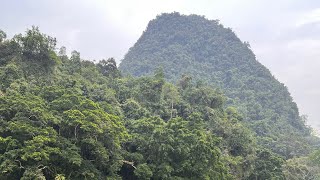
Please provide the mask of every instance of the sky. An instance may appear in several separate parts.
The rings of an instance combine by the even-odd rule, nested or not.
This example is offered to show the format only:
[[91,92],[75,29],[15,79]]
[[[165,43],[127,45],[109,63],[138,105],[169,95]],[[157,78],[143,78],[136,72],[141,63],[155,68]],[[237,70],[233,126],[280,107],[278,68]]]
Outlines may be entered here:
[[59,46],[66,46],[68,51],[77,50],[83,59],[97,60],[115,57],[119,64],[127,51],[138,39],[147,26],[148,22],[160,14],[176,11],[186,15],[191,14],[203,15],[209,19],[219,19],[221,24],[232,29],[242,41],[248,41],[258,60],[267,67],[278,80],[286,85],[298,106],[301,115],[308,115],[308,124],[320,131],[320,22],[320,0],[314,0],[185,0],[53,0],[2,0],[0,15],[0,28],[7,33],[8,37],[21,33],[33,25],[38,26],[42,32],[57,38]]

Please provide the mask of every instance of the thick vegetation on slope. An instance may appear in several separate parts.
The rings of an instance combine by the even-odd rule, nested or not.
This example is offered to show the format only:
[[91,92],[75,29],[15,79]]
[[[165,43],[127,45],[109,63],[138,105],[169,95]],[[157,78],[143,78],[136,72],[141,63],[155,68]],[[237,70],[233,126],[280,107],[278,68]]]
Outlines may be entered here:
[[134,180],[139,179],[281,179],[295,177],[299,179],[315,179],[319,171],[319,151],[315,151],[312,155],[288,160],[259,145],[252,131],[246,126],[242,116],[234,108],[225,106],[226,98],[217,90],[199,83],[195,83],[187,76],[182,77],[177,85],[165,81],[163,70],[159,69],[151,77],[133,78],[122,77],[113,58],[95,64],[90,61],[82,60],[79,52],[73,51],[71,57],[66,56],[66,50],[63,46],[59,52],[55,52],[56,40],[42,33],[34,27],[25,34],[6,40],[4,32],[0,32],[0,179],[130,179]]
[[155,69],[162,67],[164,71],[166,79],[172,82],[177,82],[182,75],[187,75],[196,81],[220,88],[225,93],[228,98],[227,105],[231,105],[237,108],[253,131],[260,137],[258,143],[270,149],[274,152],[286,158],[307,154],[311,151],[309,144],[313,143],[310,134],[310,130],[305,124],[304,119],[300,117],[297,106],[293,101],[286,87],[275,79],[271,74],[268,69],[258,62],[248,43],[242,43],[238,37],[228,28],[224,28],[218,21],[212,20],[208,20],[203,17],[195,15],[185,16],[178,13],[163,14],[150,22],[146,30],[137,42],[129,51],[121,63],[120,68],[123,73],[138,76],[149,75],[153,73]]

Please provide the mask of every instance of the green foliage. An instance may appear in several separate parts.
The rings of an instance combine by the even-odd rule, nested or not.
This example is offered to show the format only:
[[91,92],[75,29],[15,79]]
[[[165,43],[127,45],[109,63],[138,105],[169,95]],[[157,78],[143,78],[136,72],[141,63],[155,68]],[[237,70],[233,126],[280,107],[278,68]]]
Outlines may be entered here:
[[149,112],[139,104],[139,103],[132,99],[128,99],[123,105],[122,103],[122,109],[124,112],[125,117],[129,119],[139,119],[144,117],[148,117],[149,116]]
[[105,76],[114,77],[112,78],[120,77],[120,72],[117,67],[116,64],[115,59],[113,58],[111,58],[106,61],[107,60],[101,60],[97,65],[98,68],[101,74],[103,74]]
[[74,50],[74,51],[71,52],[71,54],[69,66],[68,71],[72,74],[77,73],[75,72],[80,73],[81,71],[81,65],[80,52],[78,52]]
[[286,179],[300,180],[304,180],[309,179],[307,180],[319,179],[320,177],[320,165],[309,159],[313,156],[311,154],[311,157],[306,157],[294,158],[287,161],[283,166],[283,171]]
[[[14,40],[19,46],[22,57],[24,63],[26,75],[30,75],[36,73],[40,70],[46,71],[44,72],[52,71],[52,67],[59,61],[54,51],[56,44],[56,39],[41,33],[38,27],[33,26],[32,29],[27,30],[24,36],[20,34],[15,36]],[[33,67],[29,68],[31,64]]]
[[144,163],[145,164],[140,164],[134,172],[136,177],[139,179],[143,180],[147,180],[151,178],[153,175],[152,171],[151,170],[148,165]]
[[[310,156],[311,160],[306,157],[296,158],[285,161],[285,158],[306,154],[313,149],[310,144],[318,144],[318,139],[306,133],[297,133],[295,127],[286,124],[286,115],[278,116],[268,110],[266,120],[248,121],[248,115],[258,114],[266,108],[257,102],[250,110],[250,114],[244,115],[238,112],[246,108],[242,106],[229,107],[230,97],[226,98],[220,90],[207,85],[204,81],[192,81],[198,77],[183,75],[177,85],[165,81],[167,67],[157,68],[153,76],[137,78],[121,76],[113,58],[102,60],[96,64],[90,61],[81,60],[79,52],[73,51],[70,59],[66,54],[65,48],[61,48],[58,57],[54,51],[55,39],[41,33],[38,28],[34,27],[23,35],[17,35],[12,39],[0,41],[0,179],[53,179],[57,180],[72,179],[231,179],[276,179],[298,177],[318,177],[318,150]],[[184,43],[183,32],[179,32],[178,41]],[[284,127],[283,133],[275,133],[274,128]],[[295,108],[291,111],[291,115],[295,116]],[[299,123],[293,119],[291,123]],[[191,18],[198,19],[197,15]],[[187,58],[182,55],[180,59]],[[262,148],[266,146],[270,149]]]
[[64,175],[60,174],[57,174],[55,178],[53,179],[56,180],[65,180],[66,179]]
[[1,83],[0,88],[1,90],[5,90],[7,88],[16,80],[22,78],[23,74],[21,70],[20,70],[16,64],[12,63],[8,64],[4,67],[2,69],[0,73],[0,79]]
[[270,150],[264,149],[259,149],[257,153],[257,158],[255,161],[255,172],[248,178],[253,180],[258,179],[283,179],[284,177],[282,170],[282,165],[284,162],[284,160],[280,158],[277,154],[272,153]]
[[[179,177],[185,179],[209,179],[216,178],[223,179],[228,178],[227,169],[220,160],[221,153],[218,147],[219,139],[203,129],[203,125],[199,116],[196,114],[189,117],[187,121],[180,118],[174,118],[166,122],[158,118],[143,119],[134,121],[130,127],[130,131],[133,135],[132,143],[135,147],[134,153],[141,153],[146,161],[141,162],[144,169],[150,168],[148,175],[153,175],[153,178],[158,179],[177,178]],[[141,176],[140,164],[135,171],[135,175]],[[147,176],[144,173],[143,176]]]
[[53,178],[61,174],[66,174],[71,178],[83,178],[87,176],[96,179],[101,177],[115,174],[117,170],[112,167],[121,165],[117,159],[120,154],[120,145],[128,136],[124,127],[119,117],[107,113],[102,110],[99,105],[90,100],[73,93],[67,90],[64,92],[56,87],[45,87],[41,93],[46,100],[41,97],[28,92],[23,95],[16,91],[12,90],[5,96],[0,96],[0,121],[1,125],[0,136],[0,149],[1,151],[0,178],[9,178],[21,175],[21,178],[28,179],[38,179]]
[[25,36],[19,35],[15,36],[15,40],[20,44],[22,53],[28,60],[35,59],[42,61],[40,60],[46,60],[50,59],[50,52],[54,50],[56,43],[56,39],[45,35],[40,32],[38,27],[33,26],[32,29],[27,30]]
[[[274,138],[272,142],[259,141],[260,145],[271,150],[288,159],[298,155],[306,155],[311,152],[309,148],[302,149],[307,146],[311,146],[308,141],[310,137],[310,130],[300,118],[297,106],[293,101],[286,87],[274,78],[268,69],[258,62],[248,43],[240,40],[230,28],[226,28],[221,25],[218,20],[208,20],[203,17],[195,15],[186,16],[176,13],[158,15],[156,19],[150,21],[146,30],[132,48],[131,48],[122,61],[119,68],[124,74],[136,76],[152,75],[159,67],[162,67],[165,77],[170,81],[178,84],[182,90],[188,89],[190,85],[191,79],[215,87],[220,88],[227,97],[226,101],[227,105],[236,107],[250,127],[258,136]],[[208,105],[208,103],[213,103],[208,107],[217,106],[221,106],[222,102],[215,99],[208,90],[199,88],[197,91],[192,90],[188,91],[190,97],[191,107],[195,105]],[[289,137],[297,137],[295,141]],[[281,147],[282,144],[287,148]]]
[[32,179],[37,180],[46,180],[45,176],[44,175],[40,169],[36,167],[32,167],[27,169],[26,169],[24,173],[23,174],[23,178],[22,176],[21,180],[28,180]]
[[5,32],[0,29],[0,43],[4,42],[2,41],[5,40],[7,36]]

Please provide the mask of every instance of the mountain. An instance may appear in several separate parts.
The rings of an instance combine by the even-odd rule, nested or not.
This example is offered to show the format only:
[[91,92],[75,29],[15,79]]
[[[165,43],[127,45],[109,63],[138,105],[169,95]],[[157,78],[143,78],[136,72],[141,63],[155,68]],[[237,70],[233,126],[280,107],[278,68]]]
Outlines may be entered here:
[[[300,127],[290,122],[286,114],[273,112],[271,107],[266,107],[264,111],[270,113],[263,119],[252,119],[254,113],[244,111],[241,115],[234,106],[241,110],[248,108],[250,103],[262,104],[258,99],[261,95],[258,90],[251,92],[252,100],[236,104],[239,100],[233,97],[226,98],[218,87],[225,91],[240,94],[236,88],[226,89],[227,85],[219,86],[204,73],[192,80],[190,71],[179,79],[176,84],[166,81],[165,74],[173,76],[159,67],[152,75],[145,77],[124,77],[117,67],[116,62],[113,58],[96,62],[81,59],[80,52],[72,51],[71,56],[66,56],[66,47],[61,47],[58,53],[56,49],[56,39],[40,32],[39,28],[33,27],[22,34],[18,34],[10,39],[6,39],[6,34],[0,29],[0,179],[54,179],[58,180],[69,179],[124,179],[128,180],[167,179],[221,179],[225,180],[288,179],[320,179],[320,150],[313,147],[317,140],[311,136],[308,130],[298,118],[290,121],[301,123]],[[177,13],[159,17],[167,17],[169,26],[171,19],[181,18],[190,23],[188,18],[204,20],[204,24],[209,21],[197,16],[181,16]],[[232,84],[249,77],[243,76],[250,73],[233,70],[244,75],[240,77],[229,75],[232,80],[227,81]],[[263,82],[281,85],[276,80],[262,76]],[[184,66],[189,71],[196,68],[196,62],[190,61],[194,66]],[[267,70],[253,59],[252,64]],[[152,50],[157,52],[166,47],[159,47]],[[244,88],[244,94],[250,91]],[[279,102],[287,106],[280,98]],[[222,30],[226,30],[221,26],[217,25]],[[185,40],[182,31],[181,38]],[[282,129],[275,129],[282,125]],[[224,50],[227,56],[229,51]],[[266,76],[271,75],[266,71]]]
[[228,98],[227,105],[236,107],[242,114],[245,122],[259,137],[258,143],[263,146],[271,149],[286,158],[297,156],[308,153],[310,149],[306,148],[306,144],[311,143],[310,129],[305,124],[304,118],[300,117],[297,106],[284,84],[280,83],[270,72],[267,68],[257,61],[256,57],[247,42],[242,42],[230,28],[226,28],[220,24],[218,20],[209,20],[202,16],[194,15],[185,16],[176,12],[174,13],[158,15],[156,19],[150,21],[147,28],[137,42],[130,49],[122,61],[119,68],[123,74],[138,76],[144,76],[153,74],[156,69],[162,68],[167,79],[172,82],[179,83],[181,77],[189,76],[198,84],[206,84],[222,90]]
[[[285,173],[292,166],[286,166],[284,159],[267,149],[257,147],[254,135],[241,121],[241,117],[233,107],[224,108],[225,97],[218,91],[204,85],[194,86],[187,77],[178,85],[166,82],[162,71],[156,71],[153,76],[140,78],[122,77],[113,58],[96,63],[81,59],[80,52],[72,51],[70,58],[66,54],[66,48],[62,47],[56,52],[56,39],[44,34],[35,26],[24,34],[19,34],[10,39],[5,38],[6,34],[0,30],[0,179],[95,179],[124,179],[128,180],[149,179],[267,179],[294,176],[298,173]],[[312,177],[317,174],[307,170]]]

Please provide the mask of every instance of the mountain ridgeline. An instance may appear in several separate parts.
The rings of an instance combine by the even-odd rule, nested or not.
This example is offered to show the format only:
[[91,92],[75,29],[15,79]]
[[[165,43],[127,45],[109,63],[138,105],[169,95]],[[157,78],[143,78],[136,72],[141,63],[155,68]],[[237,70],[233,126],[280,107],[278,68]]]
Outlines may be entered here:
[[[123,73],[118,68],[114,58],[102,59],[97,62],[81,59],[80,52],[72,51],[71,55],[66,55],[66,47],[56,48],[56,39],[40,32],[39,27],[34,27],[8,40],[5,32],[0,29],[0,180],[31,179],[80,180],[84,179],[139,180],[264,180],[281,179],[315,180],[320,178],[320,160],[319,139],[313,136],[300,118],[297,108],[285,87],[272,77],[269,71],[256,61],[248,45],[241,42],[230,29],[226,29],[216,21],[209,21],[199,16],[184,16],[175,13],[162,15],[150,22],[148,29],[129,52],[120,67]],[[130,74],[143,77],[124,76]]]
[[140,38],[130,50],[122,61],[119,68],[125,74],[129,74],[135,76],[143,76],[152,74],[157,68],[162,68],[167,79],[172,82],[179,83],[180,78],[188,76],[192,78],[196,83],[205,84],[221,89],[227,96],[227,105],[235,106],[242,113],[245,121],[255,132],[260,138],[259,143],[270,148],[275,152],[289,158],[299,154],[307,153],[308,149],[301,145],[309,141],[310,130],[305,124],[304,119],[300,117],[296,103],[294,103],[286,87],[276,79],[275,79],[267,68],[258,62],[248,43],[240,40],[230,28],[226,28],[216,20],[208,20],[202,16],[194,15],[181,15],[177,13],[163,14],[152,20]]

